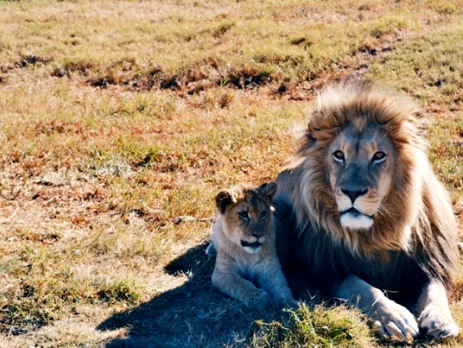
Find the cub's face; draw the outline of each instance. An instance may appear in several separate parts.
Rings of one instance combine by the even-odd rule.
[[[340,220],[342,227],[354,230],[368,229],[373,226],[375,218],[380,210],[383,199],[389,194],[394,167],[394,149],[392,143],[378,125],[371,124],[366,125],[361,132],[352,123],[342,130],[332,142],[327,155],[327,161],[329,170],[329,182],[335,198],[338,210],[341,215]]]
[[[235,187],[229,191],[223,191],[218,194],[216,198],[217,207],[223,218],[224,227],[224,231],[228,239],[233,243],[243,248],[248,252],[253,254],[257,253],[261,250],[262,246],[269,238],[272,231],[272,208],[271,204],[277,187],[275,183],[264,184],[256,188],[252,188],[240,185]]]

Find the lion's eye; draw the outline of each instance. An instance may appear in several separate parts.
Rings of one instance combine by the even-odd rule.
[[[249,219],[249,215],[247,211],[242,211],[238,213],[238,214],[241,220],[242,219],[244,221],[248,221]]]
[[[342,151],[338,150],[334,152],[333,151],[333,156],[335,161],[339,162],[343,162],[345,158],[344,153]]]
[[[380,150],[373,155],[372,162],[376,163],[380,163],[386,160],[386,154]]]

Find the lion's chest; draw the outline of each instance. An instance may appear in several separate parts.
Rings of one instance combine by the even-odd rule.
[[[387,292],[391,297],[404,298],[415,295],[421,288],[426,278],[415,261],[403,252],[391,252],[386,255],[375,255],[368,257],[360,257],[349,254],[345,255],[340,261],[344,266],[345,274],[354,274],[367,282],[371,285]]]
[[[350,275],[355,275],[371,285],[384,291],[388,291],[388,294],[399,299],[406,298],[416,295],[426,278],[423,272],[419,267],[415,259],[411,258],[404,252],[389,252],[385,254],[355,255],[341,244],[334,244],[327,234],[319,234],[314,233],[304,235],[309,238],[303,238],[300,243],[308,246],[298,258],[308,272],[313,285],[330,295],[334,295],[339,285]]]

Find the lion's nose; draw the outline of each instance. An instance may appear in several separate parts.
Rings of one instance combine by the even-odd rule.
[[[341,189],[342,192],[349,197],[352,203],[354,203],[357,198],[364,195],[368,192],[368,189],[352,191],[351,190]]]
[[[261,231],[254,231],[253,230],[252,235],[258,239],[263,236],[264,233]]]

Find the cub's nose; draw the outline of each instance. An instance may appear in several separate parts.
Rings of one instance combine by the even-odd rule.
[[[354,190],[341,189],[342,192],[349,197],[352,203],[353,204],[357,198],[366,194],[367,194],[368,190],[369,189],[358,190],[352,191]]]

